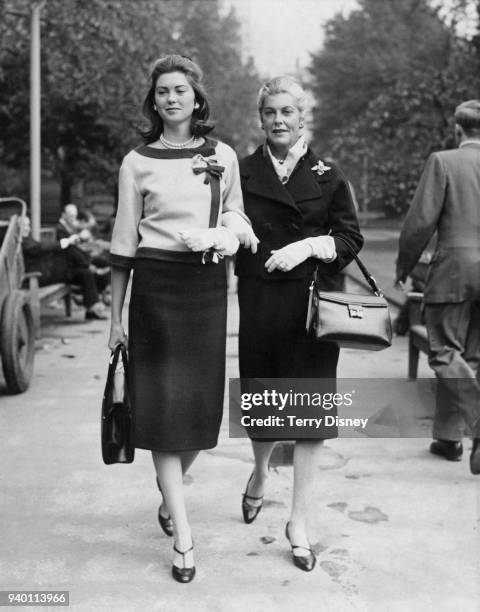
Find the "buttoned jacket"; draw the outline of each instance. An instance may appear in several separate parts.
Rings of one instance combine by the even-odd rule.
[[[319,160],[310,149],[298,163],[286,184],[281,183],[263,146],[240,162],[240,172],[245,211],[252,223],[253,229],[260,241],[256,255],[242,247],[237,254],[236,271],[237,276],[259,276],[265,279],[278,280],[304,277],[312,273],[317,264],[319,275],[335,275],[354,258],[342,238],[348,241],[355,252],[359,251],[363,243],[348,183],[342,172],[333,164],[328,164],[330,169],[321,174],[313,170]],[[334,238],[337,256],[333,262],[326,263],[312,257],[288,272],[275,271],[268,273],[265,268],[265,263],[274,249],[279,249],[290,243],[310,237],[320,236],[329,234]]]
[[[397,262],[397,277],[404,281],[415,265],[431,237],[437,230],[437,244],[429,266],[424,294],[426,303],[453,303],[469,300],[480,301],[480,142],[470,141],[457,149],[434,153],[429,157],[405,220],[399,239],[399,254]]]

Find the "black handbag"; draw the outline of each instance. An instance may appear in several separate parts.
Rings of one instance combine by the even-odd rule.
[[[105,464],[122,463],[132,463],[134,458],[133,421],[133,416],[129,399],[128,386],[128,361],[126,347],[122,344],[117,344],[112,351],[110,357],[106,384],[102,404],[101,427],[101,437],[102,457]],[[116,371],[120,356],[123,363],[123,370]]]
[[[339,347],[378,351],[392,346],[392,326],[387,302],[374,279],[360,260],[348,242],[342,237],[335,236],[344,242],[353,256],[372,291],[372,295],[353,294],[345,292],[321,291],[318,286],[317,270],[315,270],[309,290],[309,297],[306,324],[307,334],[319,341],[336,343]]]

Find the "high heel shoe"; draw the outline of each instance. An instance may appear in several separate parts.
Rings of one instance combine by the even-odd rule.
[[[290,539],[289,532],[288,533],[289,522],[287,522],[285,530],[285,535],[290,544],[292,550],[292,554],[293,560],[294,565],[300,569],[308,572],[313,570],[315,566],[316,562],[316,558],[311,548],[302,546],[293,545]],[[293,554],[293,549],[303,549],[308,551],[308,555],[296,556],[298,555]]]
[[[177,549],[176,545],[174,543],[174,551],[181,555],[183,559],[183,567],[181,568],[177,567],[176,565],[172,564],[172,575],[175,580],[181,583],[187,583],[192,581],[196,572],[195,565],[190,568],[185,567],[185,555],[189,552],[193,550],[193,542],[190,548],[183,552]]]
[[[162,504],[158,507],[158,521],[163,531],[167,536],[172,537],[173,535],[173,522],[170,516],[165,517],[161,514],[161,510]],[[156,480],[158,488],[163,498],[163,493],[161,489],[159,481],[157,476]]]
[[[258,515],[262,507],[263,503],[263,496],[259,497],[254,497],[247,494],[248,487],[253,477],[254,473],[253,471],[247,483],[245,492],[242,497],[242,511],[244,522],[248,524],[252,523]],[[253,506],[248,503],[248,499],[261,502],[258,506]]]

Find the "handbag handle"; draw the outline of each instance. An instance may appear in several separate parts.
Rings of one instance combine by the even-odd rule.
[[[357,264],[365,279],[375,295],[379,297],[384,297],[382,292],[378,286],[374,277],[371,275],[366,267],[360,259],[351,245],[347,239],[344,236],[336,235],[332,238],[340,240],[344,243]],[[314,273],[314,281],[317,282],[317,267]]]
[[[106,385],[105,389],[113,389],[113,379],[117,366],[120,355],[122,356],[123,366],[124,366],[125,378],[127,378],[128,372],[128,362],[127,351],[125,345],[121,343],[117,343],[114,347],[111,352],[108,369]]]

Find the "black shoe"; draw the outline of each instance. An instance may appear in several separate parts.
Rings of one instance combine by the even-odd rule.
[[[430,451],[431,453],[442,457],[450,461],[460,461],[462,457],[463,451],[463,447],[461,442],[454,441],[448,440],[434,440],[430,446]]]
[[[184,568],[178,568],[176,565],[172,564],[172,575],[175,580],[182,583],[187,583],[192,581],[195,575],[196,570],[194,566],[190,568],[182,567]],[[193,543],[192,546],[187,550],[183,552],[179,551],[174,544],[174,551],[183,556],[183,563],[185,563],[185,555],[189,552],[193,550]]]
[[[253,471],[247,483],[245,492],[242,497],[242,511],[244,522],[248,524],[252,523],[258,515],[262,507],[263,503],[263,496],[259,497],[254,497],[247,494],[248,487],[253,476],[254,472]],[[261,502],[258,506],[253,506],[248,503],[248,499]]]
[[[173,522],[170,516],[164,517],[161,513],[161,504],[158,509],[158,521],[163,531],[167,536],[172,537],[173,535]],[[163,498],[163,494],[157,476],[156,480],[158,488]]]
[[[285,535],[290,544],[292,551],[293,562],[295,566],[304,571],[308,572],[313,570],[316,564],[316,558],[311,548],[301,546],[293,545],[290,539],[288,530],[289,522],[287,522],[285,530]],[[300,549],[300,548],[305,550],[309,553],[306,555],[298,556],[293,554],[293,549]]]
[[[173,535],[173,522],[170,516],[164,517],[161,513],[161,506],[160,504],[158,511],[158,521],[163,531],[167,536],[172,537]]]
[[[473,442],[470,458],[470,467],[471,473],[476,475],[480,474],[480,438],[475,438],[471,441]]]

